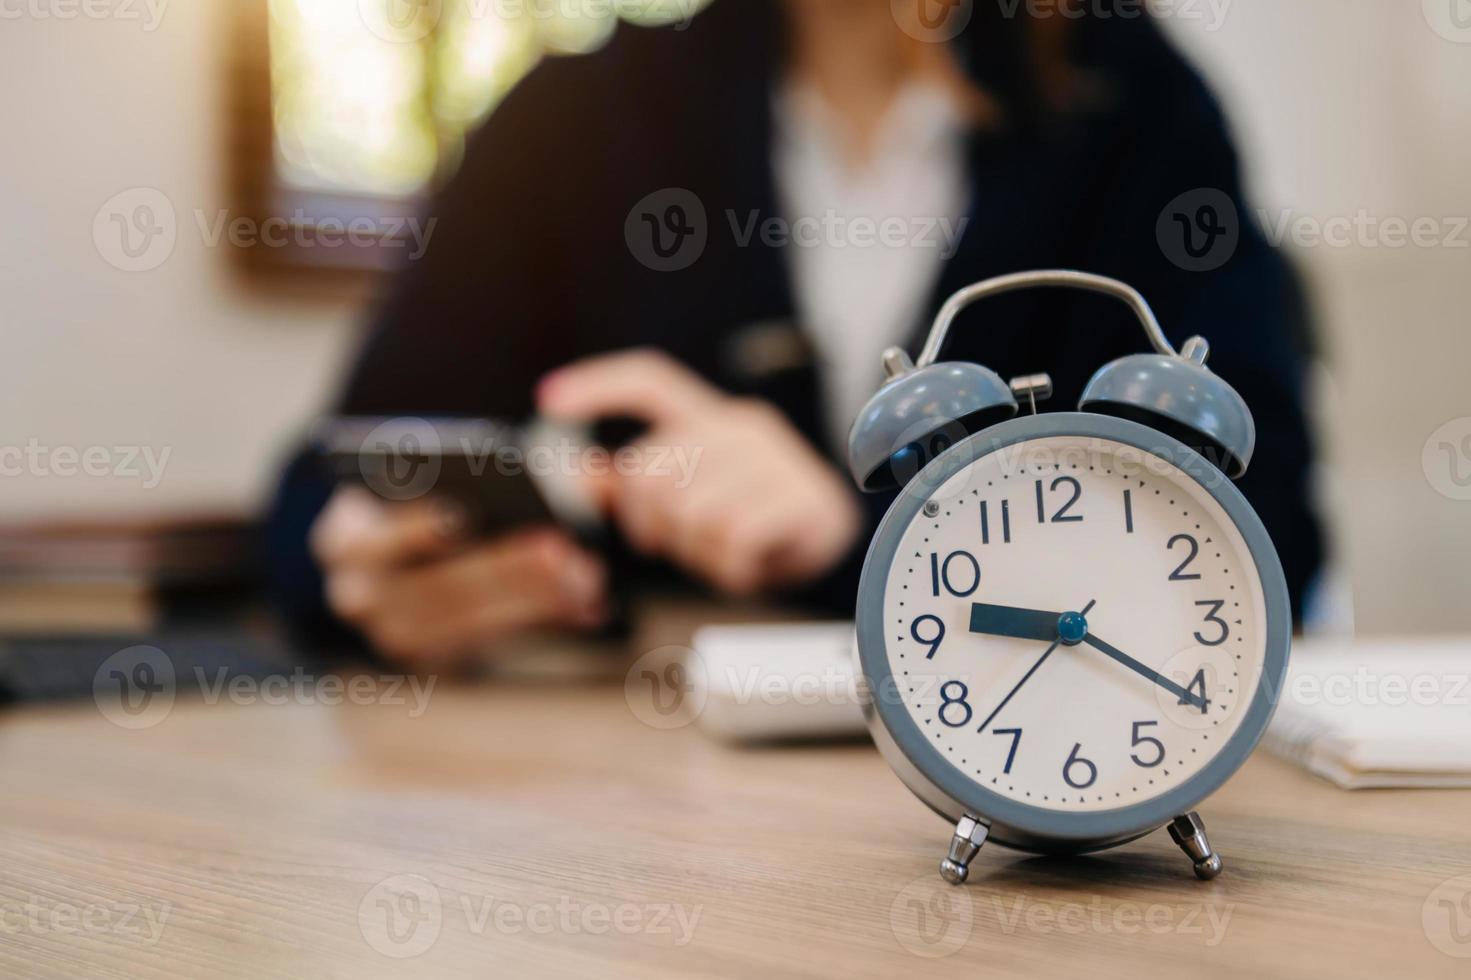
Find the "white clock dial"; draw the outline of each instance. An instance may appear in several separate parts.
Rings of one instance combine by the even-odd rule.
[[[1206,488],[1165,460],[1109,439],[1059,435],[1010,446],[974,461],[941,485],[904,531],[887,576],[883,613],[887,656],[899,696],[917,727],[951,765],[992,793],[1044,809],[1085,812],[1133,806],[1180,786],[1220,752],[1246,716],[1266,658],[1265,598],[1256,565],[1240,532]]]

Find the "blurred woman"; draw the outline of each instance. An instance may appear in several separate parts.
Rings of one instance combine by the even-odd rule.
[[[1040,267],[1078,268],[1127,280],[1147,296],[1175,341],[1199,332],[1213,343],[1212,367],[1244,395],[1261,428],[1254,466],[1242,486],[1278,544],[1296,606],[1321,555],[1305,482],[1312,453],[1302,407],[1304,325],[1297,282],[1286,264],[1245,221],[1203,262],[1216,237],[1169,242],[1167,206],[1185,193],[1212,194],[1245,215],[1236,158],[1216,101],[1147,16],[1097,18],[1070,7],[911,0],[717,0],[687,24],[655,30],[625,26],[596,54],[546,60],[516,87],[469,142],[462,168],[431,208],[438,225],[426,256],[405,270],[336,407],[341,413],[641,419],[646,443],[700,450],[693,482],[645,472],[597,481],[610,521],[636,552],[718,592],[761,592],[849,614],[864,548],[890,497],[859,497],[840,466],[845,428],[881,379],[879,352],[895,343],[916,353],[937,306],[955,289],[995,274]],[[287,473],[272,522],[276,591],[298,624],[348,623],[386,654],[420,663],[451,661],[531,626],[596,627],[607,614],[608,565],[555,528],[530,528],[482,542],[448,534],[425,503],[393,505],[321,482],[303,460]],[[1057,388],[1049,407],[1071,408],[1095,368],[1143,343],[1129,312],[1107,300],[1078,293],[1036,292],[1002,296],[961,318],[945,356],[983,362],[1006,377],[1046,370]]]

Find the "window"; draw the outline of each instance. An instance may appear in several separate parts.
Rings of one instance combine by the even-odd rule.
[[[272,92],[276,163],[282,180],[298,186],[387,195],[411,194],[431,185],[454,166],[464,132],[477,123],[543,54],[584,52],[603,44],[612,33],[615,13],[639,22],[676,20],[687,0],[269,0]]]
[[[262,150],[247,176],[245,195],[256,215],[282,215],[295,226],[317,226],[374,216],[403,216],[452,172],[461,155],[464,137],[541,57],[592,50],[610,38],[617,18],[647,25],[685,20],[707,0],[262,0],[268,5],[263,34],[269,49],[268,71],[247,73],[257,81],[266,73],[270,90],[269,141],[246,139],[241,144]],[[355,268],[387,265],[381,249],[322,249],[272,249],[271,262]]]

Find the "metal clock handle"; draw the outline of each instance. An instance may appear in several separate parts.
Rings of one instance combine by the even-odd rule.
[[[1207,359],[1209,348],[1204,338],[1192,337],[1179,352],[1170,344],[1150,306],[1139,292],[1124,282],[1104,276],[1069,270],[1042,270],[998,276],[972,285],[953,294],[941,308],[914,366],[922,367],[935,363],[947,339],[952,323],[961,311],[979,300],[1010,292],[1036,288],[1055,287],[1083,290],[1111,296],[1124,302],[1132,309],[1153,348],[1160,354],[1188,359],[1200,365]]]

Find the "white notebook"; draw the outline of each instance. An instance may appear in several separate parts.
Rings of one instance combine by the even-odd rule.
[[[697,631],[692,642],[697,655],[688,663],[691,693],[699,707],[698,722],[704,732],[722,740],[741,742],[831,738],[858,735],[866,731],[861,704],[855,687],[857,675],[853,653],[853,625],[848,622],[705,626]]]
[[[1264,747],[1345,788],[1471,788],[1471,637],[1437,638],[1300,640],[1295,642],[1287,682],[1275,716],[1262,742]]]
[[[1288,677],[1275,715],[1262,746],[1345,788],[1471,787],[1471,637],[1440,638],[1296,640]],[[698,721],[707,733],[726,740],[755,741],[852,735],[865,731],[860,704],[851,686],[854,670],[850,622],[705,627],[697,633],[693,644],[699,653],[690,677],[703,706]]]

